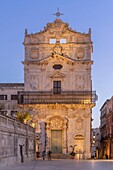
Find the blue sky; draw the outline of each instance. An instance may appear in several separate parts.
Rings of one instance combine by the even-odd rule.
[[[24,48],[23,44],[24,38],[24,31],[27,27],[29,33],[34,33],[38,32],[43,29],[47,22],[52,22],[55,18],[54,14],[59,6],[61,12],[65,14],[61,18],[64,22],[68,22],[70,26],[77,31],[87,33],[90,27],[92,30],[93,51],[92,58],[94,61],[94,65],[92,66],[92,70],[93,90],[96,90],[98,97],[97,105],[93,110],[93,127],[99,126],[100,108],[106,99],[110,98],[113,94],[113,0],[40,0],[0,0],[0,60],[1,58],[0,65],[0,83],[9,83],[18,82],[16,83],[24,82],[24,77],[23,66],[20,62],[24,60]]]

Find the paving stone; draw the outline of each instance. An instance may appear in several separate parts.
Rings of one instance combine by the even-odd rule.
[[[113,160],[67,160],[69,159],[65,160],[57,160],[59,159],[55,160],[55,159],[51,161],[45,160],[44,161],[40,159],[41,160],[37,160],[23,163],[19,164],[12,165],[8,166],[0,166],[0,170],[113,170]]]

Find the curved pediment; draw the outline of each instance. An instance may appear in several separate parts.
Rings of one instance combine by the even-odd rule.
[[[41,33],[45,33],[43,32],[49,31],[50,34],[54,34],[57,30],[59,33],[60,34],[64,34],[67,30],[70,31],[77,32],[73,30],[69,27],[69,24],[64,22],[60,19],[57,18],[54,22],[50,23],[46,23],[48,24],[43,28],[45,29],[39,32]]]
[[[84,136],[81,134],[76,134],[74,137],[75,139],[80,140],[84,139]]]
[[[72,59],[66,55],[55,54],[51,54],[51,55],[43,59],[42,59],[39,61],[40,63],[54,61],[60,61],[58,62],[62,61],[71,62],[72,63],[76,61],[73,59]]]

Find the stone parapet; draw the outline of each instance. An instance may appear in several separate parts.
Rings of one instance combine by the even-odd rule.
[[[0,139],[1,143],[0,148],[0,164],[12,164],[22,162],[29,160],[31,160],[35,158],[35,129],[28,125],[24,124],[23,124],[19,122],[14,119],[12,119],[8,117],[0,115]]]

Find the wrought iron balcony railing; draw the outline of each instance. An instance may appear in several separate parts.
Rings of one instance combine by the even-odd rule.
[[[96,99],[97,101],[97,96],[95,91],[61,91],[61,93],[56,94],[51,91],[22,91],[18,93],[18,103],[21,104],[56,104],[54,103],[63,104],[95,104]]]

